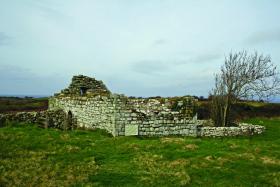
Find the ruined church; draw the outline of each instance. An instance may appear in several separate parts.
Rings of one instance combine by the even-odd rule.
[[[190,96],[165,98],[160,97],[148,98],[140,98],[130,97],[120,94],[113,94],[102,82],[90,77],[79,75],[73,77],[69,87],[56,94],[49,99],[49,111],[60,109],[64,111],[67,115],[68,121],[68,126],[75,127],[83,127],[89,129],[94,129],[96,128],[103,129],[115,136],[132,135],[146,135],[150,136],[157,135],[181,135],[196,136],[197,134],[196,103],[196,99]]]

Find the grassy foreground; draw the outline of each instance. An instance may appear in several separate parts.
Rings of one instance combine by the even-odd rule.
[[[53,129],[41,129],[33,125],[24,125],[16,124],[0,129],[0,186],[280,186],[280,119],[251,119],[246,122],[264,125],[268,128],[264,135],[253,137],[223,138],[215,138],[165,137],[157,138],[123,137],[114,138],[101,131],[91,131],[77,130],[65,132]]]

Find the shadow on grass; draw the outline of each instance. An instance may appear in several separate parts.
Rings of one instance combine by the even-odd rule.
[[[89,181],[95,184],[102,186],[135,186],[136,181],[137,181],[135,177],[131,174],[125,173],[120,173],[104,171],[105,172],[98,173],[97,175],[93,175],[89,176]]]

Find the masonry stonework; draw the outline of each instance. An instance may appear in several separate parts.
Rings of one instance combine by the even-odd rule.
[[[196,136],[196,120],[194,110],[195,101],[192,97],[170,98],[149,98],[145,99],[139,98],[130,98],[123,95],[115,94],[89,95],[70,95],[66,94],[60,95],[59,94],[49,99],[49,110],[54,110],[61,109],[65,111],[65,113],[71,113],[74,121],[75,119],[77,127],[94,128],[104,129],[115,136],[124,135],[128,135],[126,129],[131,127],[135,127],[138,135],[187,135]]]
[[[253,126],[221,128],[217,127],[201,127],[201,121],[197,120],[196,107],[197,100],[190,96],[162,98],[163,97],[143,98],[128,97],[120,94],[112,94],[102,82],[86,76],[81,75],[73,77],[69,87],[56,94],[49,99],[49,111],[62,110],[64,111],[70,124],[77,127],[82,127],[95,129],[96,128],[104,129],[114,136],[132,135],[153,136],[175,135],[194,136],[231,136],[244,135],[259,134],[264,131],[264,127]]]
[[[4,114],[0,114],[0,127],[5,125],[5,123],[14,121],[15,122],[22,122],[36,124],[40,125],[41,127],[48,128],[54,128],[66,130],[69,129],[69,126],[65,112],[62,110],[48,110],[50,111],[30,112],[21,112]]]

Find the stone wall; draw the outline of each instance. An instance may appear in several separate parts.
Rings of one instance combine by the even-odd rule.
[[[118,94],[112,94],[101,81],[97,81],[93,78],[81,76],[74,76],[68,88],[62,91],[49,99],[49,111],[61,109],[67,114],[67,118],[71,117],[72,125],[75,126],[95,129],[96,128],[104,129],[114,136],[131,135],[156,136],[173,135],[196,136],[233,136],[246,134],[250,134],[253,128],[245,127],[228,128],[216,127],[201,127],[199,122],[196,117],[196,100],[191,96],[164,98],[159,97],[149,98],[142,98],[128,97]],[[263,132],[258,130],[253,133]]]
[[[265,127],[258,125],[254,125],[243,123],[240,124],[236,127],[207,127],[199,125],[201,123],[205,123],[202,120],[198,121],[191,120],[186,123],[175,122],[166,121],[166,123],[146,120],[137,119],[135,115],[130,115],[128,116],[133,119],[126,121],[120,117],[119,122],[124,122],[124,125],[122,129],[115,128],[117,129],[112,128],[111,132],[105,128],[101,126],[100,127],[94,126],[82,126],[89,128],[100,128],[105,129],[109,132],[116,135],[125,135],[125,126],[137,125],[139,129],[138,135],[143,136],[158,136],[175,135],[179,135],[199,137],[221,137],[244,136],[249,136],[261,134],[265,131]],[[51,111],[29,112],[22,112],[7,114],[0,114],[0,127],[4,125],[7,121],[12,121],[30,123],[34,123],[46,128],[56,128],[65,130],[75,128],[77,123],[74,118],[69,120],[69,116],[62,110],[49,110]],[[118,124],[117,120],[111,124]]]
[[[217,137],[236,136],[248,136],[252,135],[261,134],[265,131],[265,127],[264,126],[242,123],[235,127],[198,127],[198,132],[197,136],[213,137]]]
[[[32,123],[37,124],[43,127],[48,128],[68,129],[70,128],[68,120],[67,122],[67,117],[64,111],[62,110],[54,110],[50,111],[30,112],[21,112],[4,114],[0,114],[0,126],[4,126],[6,122],[12,121],[19,122]]]
[[[130,132],[125,130],[134,126],[137,133],[135,132],[138,135],[166,135],[177,134],[195,136],[195,110],[194,112],[195,99],[191,97],[161,98],[130,98],[119,94],[85,95],[66,94],[64,93],[53,97],[49,101],[49,110],[60,109],[64,110],[67,113],[71,113],[76,121],[76,125],[79,127],[92,128],[99,128],[104,129],[115,136],[126,135]]]
[[[71,111],[73,114],[73,118],[76,119],[77,126],[88,128],[99,128],[104,129],[115,136],[119,136],[126,135],[126,128],[134,126],[138,129],[135,135],[146,136],[159,136],[178,135],[200,137],[200,136],[213,137],[237,136],[262,134],[265,130],[264,126],[252,125],[243,123],[236,127],[206,127],[199,125],[206,122],[202,120],[198,120],[194,117],[190,117],[189,114],[185,115],[177,111],[172,111],[170,108],[163,106],[164,110],[159,111],[160,107],[152,107],[151,111],[147,110],[147,106],[155,106],[157,102],[156,100],[147,98],[146,105],[141,105],[145,99],[133,99],[133,101],[126,97],[121,95],[113,94],[115,95],[88,97],[64,97],[60,98],[54,97],[50,100],[50,110],[62,108],[67,112]],[[133,102],[137,107],[131,107],[131,102]]]
[[[91,97],[76,96],[72,95],[73,96],[63,96],[53,97],[49,99],[49,109],[50,111],[54,110],[61,109],[69,115],[71,115],[75,126],[80,127],[91,129],[99,128],[104,129],[110,133],[115,135],[115,119],[114,115],[115,111],[114,98],[112,95],[102,96],[99,95]]]
[[[60,94],[84,95],[97,94],[103,94],[110,93],[110,92],[107,88],[102,81],[97,80],[93,78],[81,75],[76,75],[78,76],[73,76],[72,81],[69,86],[69,87],[63,90],[62,90]]]
[[[138,98],[128,99],[128,105],[133,106],[134,111],[142,114],[142,117],[139,123],[139,135],[146,135],[151,136],[158,135],[156,136],[169,135],[181,135],[196,136],[196,124],[197,120],[195,114],[195,108],[196,100],[192,97],[186,96],[184,97],[162,98],[146,98],[148,99]]]

